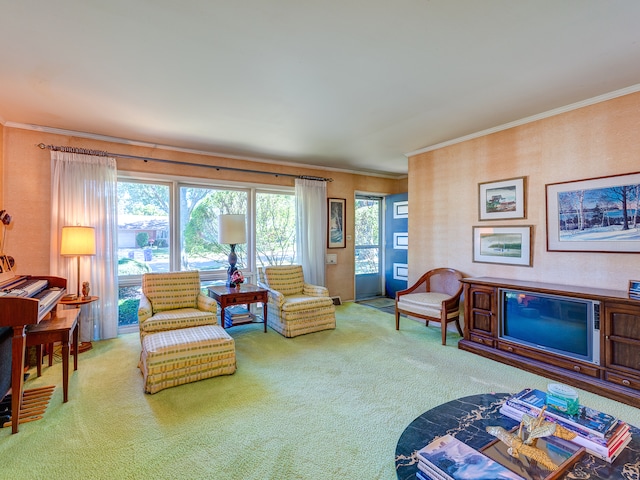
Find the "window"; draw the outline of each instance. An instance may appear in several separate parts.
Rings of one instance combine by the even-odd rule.
[[[222,214],[247,214],[248,200],[248,190],[226,190],[210,188],[187,186],[182,186],[180,190],[180,214],[181,270],[220,271],[227,271],[230,246],[218,244],[218,216]],[[235,249],[238,259],[237,268],[242,269],[248,268],[249,264],[247,257],[247,244],[238,244]]]
[[[258,266],[291,264],[295,262],[296,250],[295,198],[293,194],[258,192],[256,196],[256,261]]]
[[[137,275],[152,271],[161,272],[170,270],[169,238],[170,228],[170,187],[166,184],[158,184],[139,182],[118,182],[118,231],[117,235],[118,251],[118,276]]]
[[[276,264],[292,264],[295,260],[295,197],[292,191],[276,191],[215,185],[190,184],[185,182],[140,180],[121,177],[118,183],[118,265],[119,287],[119,331],[123,333],[138,330],[137,310],[141,291],[141,278],[143,273],[198,269],[204,286],[225,280],[230,246],[218,243],[218,215],[223,214],[245,214],[247,218],[247,244],[236,245],[237,267],[243,270],[248,281],[254,284],[257,266]]]

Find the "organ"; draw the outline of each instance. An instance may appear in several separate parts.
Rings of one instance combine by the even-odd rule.
[[[0,399],[4,398],[11,389],[12,433],[17,433],[24,380],[26,336],[25,332],[27,325],[37,324],[51,314],[60,299],[65,295],[67,283],[66,279],[60,277],[23,275],[15,276],[0,282]]]

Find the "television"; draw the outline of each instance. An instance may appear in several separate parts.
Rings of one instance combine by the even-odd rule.
[[[595,300],[569,297],[504,288],[499,290],[499,338],[563,356],[595,364],[600,364],[600,303]]]

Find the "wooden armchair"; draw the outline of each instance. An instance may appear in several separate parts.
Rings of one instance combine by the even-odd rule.
[[[463,333],[459,321],[460,312],[459,307],[463,286],[461,282],[462,273],[456,270],[448,268],[437,268],[426,273],[412,286],[396,293],[395,315],[396,319],[396,330],[399,330],[399,324],[400,314],[424,319],[427,327],[430,321],[440,322],[442,331],[442,344],[446,346],[446,332],[448,323],[454,322],[459,333],[462,337]]]

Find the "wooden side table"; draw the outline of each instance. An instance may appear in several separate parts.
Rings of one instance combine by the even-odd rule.
[[[249,305],[253,303],[262,303],[263,309],[263,317],[262,322],[255,322],[256,317],[251,314],[254,321],[253,323],[264,323],[264,332],[267,333],[267,312],[268,290],[259,287],[254,285],[246,284],[240,284],[239,287],[215,286],[208,287],[208,295],[216,300],[221,310],[220,315],[222,327],[225,328],[225,308],[234,305]]]
[[[72,306],[80,310],[82,306],[99,300],[99,296],[93,296],[85,297],[79,296],[74,299],[69,299],[69,300],[62,298],[58,303],[63,305]],[[82,353],[91,349],[92,345],[91,341],[87,342],[79,342],[76,344],[79,353]],[[80,330],[81,320],[79,320],[78,332]]]

